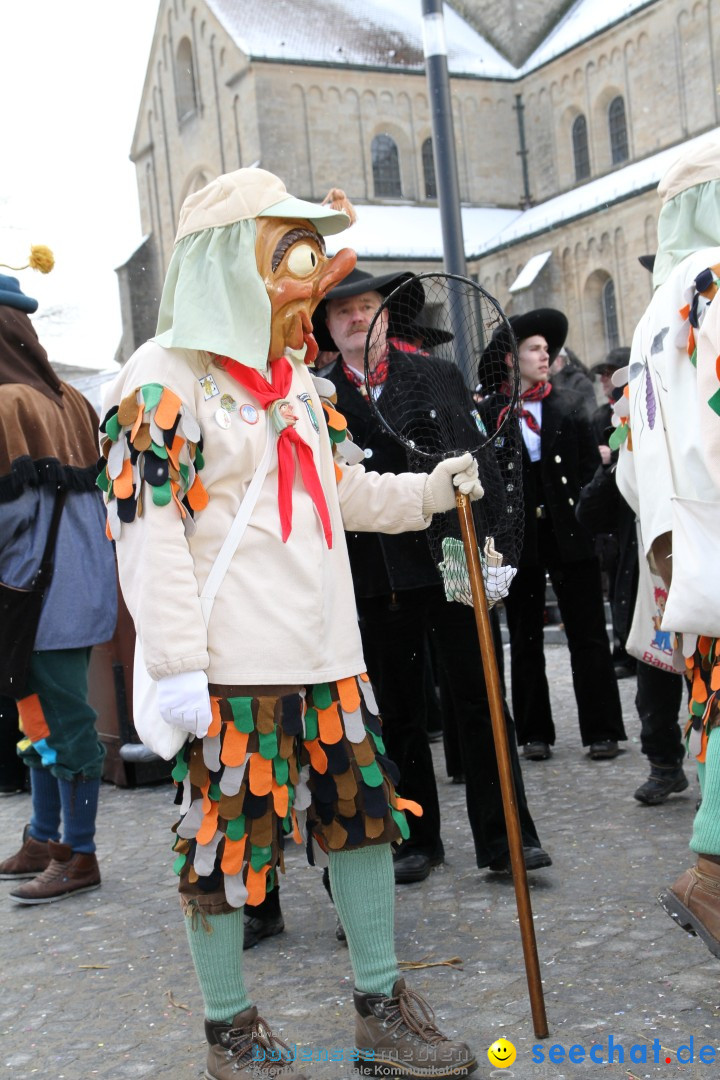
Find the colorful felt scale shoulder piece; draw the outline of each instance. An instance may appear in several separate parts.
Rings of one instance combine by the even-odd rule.
[[[195,532],[194,513],[205,508],[209,497],[197,473],[203,466],[201,429],[196,419],[173,391],[158,383],[149,383],[137,388],[107,413],[100,426],[102,455],[97,485],[104,491],[108,514],[108,533],[114,540],[120,536],[122,525],[130,523],[143,512],[144,483],[148,485],[155,505],[164,506],[173,503],[182,517],[188,536]]]
[[[703,270],[686,290],[684,296],[685,303],[679,311],[682,323],[676,339],[677,346],[686,350],[692,364],[696,367],[697,359],[697,332],[702,324],[706,312],[717,292],[720,285],[720,263]]]

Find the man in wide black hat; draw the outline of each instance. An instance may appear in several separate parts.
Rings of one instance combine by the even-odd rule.
[[[590,533],[577,521],[575,510],[581,488],[591,480],[601,459],[591,426],[583,414],[582,399],[574,392],[555,389],[549,381],[549,366],[565,341],[568,325],[565,315],[556,309],[544,308],[509,317],[509,322],[517,342],[521,392],[513,411],[521,428],[525,534],[522,558],[505,603],[511,646],[512,699],[515,722],[525,758],[543,761],[551,756],[555,733],[545,668],[543,627],[545,606],[546,572],[551,578],[568,640],[582,742],[593,760],[613,758],[620,752],[618,742],[626,739],[606,628],[600,572]],[[512,341],[509,330],[502,326],[489,342],[481,358],[478,375],[485,399],[479,409],[489,430],[498,425],[512,407],[508,386],[494,374],[512,363]]]
[[[478,866],[501,872],[509,871],[508,847],[487,696],[472,609],[456,602],[448,602],[426,538],[407,533],[395,536],[348,532],[347,537],[365,656],[382,712],[388,753],[400,768],[402,791],[422,804],[425,814],[410,825],[410,837],[402,844],[394,860],[397,883],[422,880],[444,857],[436,782],[426,728],[426,703],[424,693],[425,636],[429,637],[451,687],[466,781],[467,803]],[[356,268],[319,306],[314,316],[314,332],[321,348],[335,348],[341,353],[335,364],[322,372],[336,387],[338,409],[346,418],[356,444],[364,450],[366,470],[380,472],[402,472],[408,469],[407,451],[384,430],[368,400],[364,364],[365,344],[371,322],[385,298],[390,301],[380,316],[386,333],[377,335],[378,323],[373,327],[373,347],[368,359],[368,381],[371,395],[383,392],[385,385],[411,385],[416,392],[423,377],[423,364],[446,362],[430,356],[433,348],[451,341],[452,335],[434,328],[427,315],[421,283],[410,273],[375,276]],[[523,783],[511,729],[512,758],[527,868],[550,866],[551,859],[542,849],[526,801]],[[489,466],[479,462],[486,503],[499,496]],[[458,376],[452,392],[466,397],[469,425],[474,404],[457,368],[452,371]],[[403,284],[402,305],[393,303],[392,292]]]

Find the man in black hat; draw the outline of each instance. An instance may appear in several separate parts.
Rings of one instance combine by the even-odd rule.
[[[422,803],[424,814],[410,825],[410,837],[402,844],[395,858],[395,876],[398,884],[421,880],[444,858],[436,782],[427,734],[424,666],[426,662],[425,637],[429,636],[452,689],[466,784],[467,807],[479,866],[498,872],[509,872],[510,862],[487,695],[472,609],[456,602],[448,602],[426,538],[407,533],[395,536],[348,532],[347,537],[365,656],[382,712],[388,753],[400,768],[403,794]],[[356,269],[319,305],[314,318],[314,332],[321,348],[338,348],[340,355],[334,366],[323,371],[336,387],[338,410],[346,417],[356,445],[363,448],[367,471],[400,473],[408,469],[407,451],[384,430],[368,402],[364,374],[364,350],[369,327],[380,305],[399,285],[416,280],[408,273],[375,276]],[[368,368],[371,393],[379,393],[389,377],[406,379],[414,388],[422,377],[418,352],[407,351],[410,343],[428,349],[452,339],[424,321],[424,296],[420,282],[403,290],[403,317],[391,304],[380,317],[385,324],[385,335],[378,335],[376,321]],[[527,806],[511,720],[507,712],[514,775],[527,868],[536,869],[552,864],[542,847]],[[498,495],[487,464],[479,463],[486,501]],[[474,405],[468,391],[459,387],[458,393],[466,393],[469,424]]]
[[[592,760],[614,758],[619,752],[618,741],[626,739],[606,629],[599,563],[595,555],[591,535],[576,519],[575,510],[581,488],[592,479],[601,458],[579,394],[555,389],[548,380],[550,364],[566,339],[568,323],[563,313],[554,309],[538,309],[509,318],[518,349],[521,393],[514,409],[522,432],[522,463],[525,510],[525,538],[519,570],[504,601],[511,643],[512,700],[519,741],[526,759],[543,760],[551,756],[555,733],[545,668],[543,627],[545,604],[546,572],[550,576],[567,634],[582,741]],[[489,372],[497,371],[499,359],[512,366],[512,341],[506,327],[501,327],[489,342],[480,361],[479,378],[485,397],[480,410],[489,431],[501,422],[510,407],[509,384],[492,383]]]

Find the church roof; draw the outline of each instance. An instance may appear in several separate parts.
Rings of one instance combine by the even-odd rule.
[[[421,6],[420,0],[313,0],[272,0],[268,3],[249,3],[245,0],[207,0],[207,4],[243,52],[251,58],[339,66],[354,66],[424,72]],[[516,69],[456,12],[445,6],[445,23],[450,73],[511,79],[516,76]]]
[[[244,53],[255,60],[388,69],[420,72],[424,71],[421,0],[316,0],[273,0],[262,5],[243,0],[206,0],[208,6]],[[511,80],[525,74],[657,0],[577,0],[521,68],[516,68],[446,2],[444,7],[449,73]]]

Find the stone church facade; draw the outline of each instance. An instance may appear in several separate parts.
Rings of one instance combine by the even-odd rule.
[[[482,222],[482,211],[504,211],[506,226],[465,235],[469,271],[512,313],[543,305],[560,306],[570,317],[569,345],[588,363],[597,362],[614,344],[627,344],[651,293],[651,279],[636,258],[655,249],[661,155],[720,126],[720,7],[715,0],[608,0],[608,8],[624,13],[597,28],[584,19],[585,2],[461,0],[446,6],[446,26],[462,17],[469,48],[448,48],[461,201]],[[425,249],[415,235],[410,259],[402,233],[408,208],[421,208],[423,222],[437,214],[428,95],[423,65],[419,0],[405,0],[418,9],[416,34],[389,19],[367,26],[377,1],[361,23],[353,11],[366,6],[354,0],[275,0],[263,6],[247,0],[161,0],[131,155],[137,169],[144,242],[119,271],[124,326],[121,360],[153,332],[160,286],[170,255],[182,199],[219,173],[256,163],[282,177],[294,195],[320,201],[332,185],[341,186],[356,205],[362,225],[364,206],[392,225],[393,250],[358,231],[360,263],[369,269],[438,269],[443,255],[429,237]],[[486,71],[478,72],[472,58],[473,41],[489,49]],[[543,264],[522,289],[514,285],[531,258]]]

